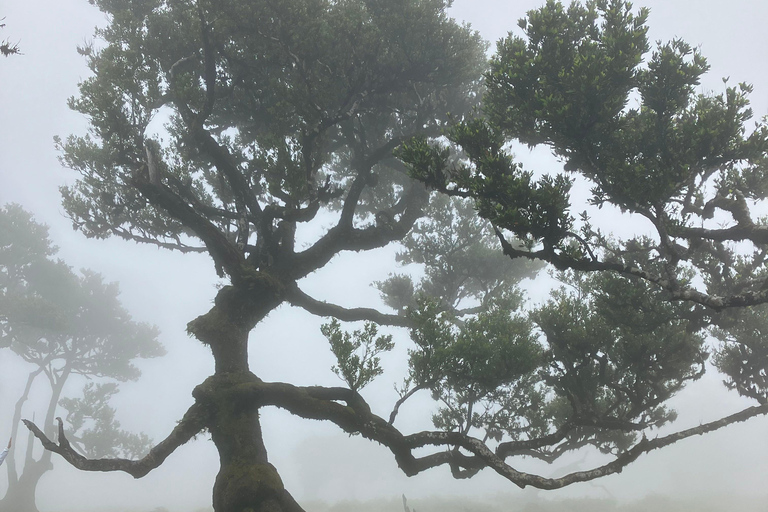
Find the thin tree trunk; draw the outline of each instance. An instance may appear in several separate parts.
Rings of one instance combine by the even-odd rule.
[[[18,429],[21,422],[22,409],[28,398],[33,383],[36,378],[43,370],[43,366],[39,366],[35,371],[29,373],[25,388],[23,393],[17,401],[15,405],[12,423],[11,437],[18,440]],[[7,465],[8,478],[9,488],[17,484],[19,479],[15,458],[15,443],[9,451],[5,464]]]
[[[34,437],[30,431],[28,439],[24,464],[21,475],[13,483],[9,482],[8,492],[0,503],[0,511],[27,512],[39,512],[36,506],[36,489],[43,475],[54,468],[51,461],[52,452],[45,449],[40,459],[35,460],[33,455]],[[55,411],[65,383],[71,372],[69,364],[62,369],[58,379],[49,374],[52,391],[45,418],[44,429],[49,437],[53,435]],[[21,407],[26,399],[33,379],[41,372],[37,371],[29,375],[28,385],[22,398],[17,404],[17,411],[19,415]]]

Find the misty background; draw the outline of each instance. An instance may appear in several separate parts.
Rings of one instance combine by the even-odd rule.
[[[86,120],[66,107],[66,100],[77,93],[77,85],[89,72],[76,47],[90,40],[94,27],[105,25],[105,17],[85,0],[2,0],[0,14],[6,24],[0,38],[19,43],[22,54],[0,60],[0,204],[18,203],[50,228],[49,236],[59,248],[58,256],[74,269],[89,268],[120,284],[122,303],[135,320],[158,325],[167,356],[139,362],[143,375],[138,381],[125,383],[112,401],[123,429],[146,433],[157,442],[167,435],[192,403],[191,390],[214,371],[209,349],[185,335],[185,323],[209,309],[218,281],[208,255],[184,255],[115,239],[90,240],[73,230],[61,207],[58,187],[75,181],[75,174],[60,167],[52,137],[86,132]],[[713,504],[722,498],[765,499],[768,479],[768,418],[761,417],[645,455],[618,475],[556,491],[522,491],[488,470],[469,480],[454,480],[447,468],[438,468],[411,479],[402,474],[389,451],[375,443],[341,433],[335,425],[298,419],[280,410],[263,409],[264,438],[271,458],[294,497],[306,503],[352,500],[384,499],[399,511],[401,493],[415,501],[431,496],[489,502],[488,510],[503,510],[500,504],[538,497],[550,499],[607,498],[630,502],[655,494],[677,498],[710,497]],[[635,5],[650,7],[649,40],[667,40],[678,37],[699,48],[712,67],[700,86],[701,91],[724,91],[722,78],[754,84],[751,102],[756,118],[768,113],[768,2],[749,0],[715,1],[649,0]],[[205,434],[177,450],[163,465],[138,481],[125,474],[81,473],[54,456],[55,470],[45,475],[38,488],[38,506],[42,511],[151,510],[157,507],[189,512],[209,506],[211,485],[218,470],[217,452]],[[284,304],[251,333],[251,370],[266,381],[282,380],[298,385],[340,385],[330,368],[335,361],[318,326],[324,321]],[[304,287],[342,305],[380,305],[379,293],[370,284],[394,270],[394,246],[369,255],[345,254],[308,279]],[[455,18],[469,23],[493,44],[513,28],[526,11],[541,6],[541,1],[456,0],[450,12]],[[696,425],[739,409],[739,399],[712,374],[690,386],[669,404],[681,412],[675,429]],[[397,396],[392,386],[405,376],[405,355],[409,341],[406,331],[390,330],[399,346],[381,358],[385,372],[362,393],[378,414],[388,412]],[[0,350],[0,446],[10,435],[13,406],[23,390],[28,369],[10,350]],[[552,467],[536,461],[522,461],[518,467],[552,477],[590,467],[601,460],[598,455],[578,453]],[[406,403],[399,419],[401,429],[408,432],[430,426],[429,398]],[[551,157],[520,149],[517,156],[531,169],[558,165]],[[48,392],[42,384],[34,389],[23,416],[41,415]],[[0,496],[7,488],[5,467],[0,468]],[[68,394],[77,394],[84,382],[73,379]],[[26,439],[17,439],[16,449],[23,449]],[[610,218],[604,217],[600,223],[610,228]]]

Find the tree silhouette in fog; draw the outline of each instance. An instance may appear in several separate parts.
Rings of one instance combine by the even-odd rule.
[[[708,65],[699,53],[678,39],[650,51],[645,23],[647,12],[620,0],[564,5],[551,1],[519,22],[524,35],[501,40],[489,65],[479,34],[447,17],[444,0],[228,0],[224,1],[96,0],[111,22],[97,33],[98,43],[81,49],[93,71],[70,106],[90,119],[89,134],[59,140],[63,161],[81,177],[63,190],[64,206],[76,227],[89,237],[115,236],[181,252],[206,252],[223,281],[211,310],[188,323],[188,333],[211,349],[216,372],[192,391],[195,401],[174,430],[143,459],[94,459],[82,457],[61,434],[56,442],[30,422],[26,423],[44,445],[80,469],[145,475],[202,430],[210,432],[222,464],[212,490],[216,512],[301,511],[268,459],[258,416],[263,407],[280,407],[301,418],[326,421],[388,447],[402,471],[411,476],[441,465],[462,479],[489,468],[516,485],[552,489],[614,473],[650,450],[768,412],[765,335],[767,229],[750,208],[765,195],[766,126],[749,129],[748,86],[726,87],[724,94],[696,94],[695,88]],[[347,386],[327,387],[265,382],[249,370],[249,333],[282,303],[333,319],[321,329],[337,361],[332,369]],[[362,305],[340,306],[304,292],[301,282],[342,253],[374,250],[397,243],[404,271],[376,284],[389,312]],[[665,401],[705,371],[709,354],[728,385],[758,403],[729,417],[660,437],[647,437],[676,418]],[[409,343],[407,376],[388,417],[375,414],[361,393],[384,370],[380,356],[396,343]],[[570,188],[576,176],[594,187],[591,202],[617,218],[640,218],[644,223],[636,237],[620,238],[597,228],[587,214],[574,217]],[[550,479],[518,470],[513,460],[526,456],[551,461],[572,450],[597,448],[611,459],[604,465]],[[397,427],[398,412],[419,392],[435,399],[434,430],[406,434]],[[541,306],[526,304],[522,279],[534,276],[544,263],[557,270],[562,283]],[[552,149],[564,168],[526,171],[507,150],[510,142]],[[378,326],[401,327],[411,341],[379,332]],[[366,322],[349,332],[341,322]],[[168,119],[161,131],[151,121]]]
[[[105,283],[100,275],[86,270],[77,273],[60,260],[53,259],[57,251],[48,236],[47,228],[35,222],[31,215],[16,204],[0,208],[0,347],[9,349],[24,362],[29,371],[23,393],[17,401],[13,414],[12,435],[19,445],[18,429],[23,412],[30,410],[29,402],[45,396],[37,382],[44,381],[49,393],[43,416],[43,429],[49,436],[54,433],[56,416],[66,410],[68,437],[80,451],[91,457],[144,456],[152,445],[145,435],[132,434],[120,429],[108,401],[117,391],[117,382],[137,379],[141,373],[133,364],[134,359],[161,356],[164,352],[158,341],[155,327],[134,323],[119,302],[117,285]],[[36,512],[35,491],[42,476],[53,467],[49,450],[38,456],[33,451],[33,438],[31,433],[26,447],[18,446],[9,453],[7,464],[9,488],[0,505],[5,510],[20,512]],[[88,378],[81,396],[62,398],[67,384],[79,378]]]

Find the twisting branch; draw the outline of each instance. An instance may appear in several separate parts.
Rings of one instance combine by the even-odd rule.
[[[298,387],[283,383],[266,383],[258,381],[239,388],[245,399],[260,407],[268,405],[277,406],[306,419],[328,420],[350,433],[359,433],[388,447],[395,456],[399,466],[409,477],[433,467],[448,464],[456,478],[462,478],[485,468],[490,468],[511,482],[521,487],[532,486],[543,489],[556,489],[578,482],[587,481],[618,472],[643,454],[692,436],[707,433],[737,422],[768,413],[768,404],[752,407],[718,420],[662,437],[650,440],[645,437],[631,448],[618,455],[613,461],[591,470],[575,472],[558,478],[547,478],[516,470],[505,462],[505,458],[518,452],[525,444],[503,444],[496,453],[479,439],[460,432],[421,432],[406,436],[382,418],[372,413],[369,406],[358,393],[346,388]],[[565,426],[551,435],[527,442],[529,445],[558,443],[570,426]],[[450,450],[419,457],[413,455],[413,450],[429,446],[446,447]],[[460,453],[459,448],[471,455]]]
[[[412,325],[407,317],[382,313],[377,310],[370,308],[347,308],[315,299],[311,297],[294,285],[287,290],[286,295],[286,299],[290,304],[301,308],[314,315],[328,317],[333,317],[343,321],[355,321],[366,320],[381,325],[408,327]]]
[[[65,436],[61,418],[56,418],[58,422],[58,444],[52,441],[32,422],[28,420],[22,420],[25,425],[42,443],[44,448],[60,455],[78,470],[104,472],[121,471],[125,472],[136,478],[141,478],[162,464],[169,455],[196,435],[205,427],[206,419],[202,406],[195,404],[188,409],[184,416],[167,438],[152,448],[146,456],[138,460],[120,459],[88,459],[74,450]]]
[[[686,286],[681,286],[677,281],[650,273],[635,267],[626,266],[622,264],[588,259],[576,259],[558,254],[551,250],[530,251],[516,248],[511,245],[498,228],[494,228],[502,246],[504,254],[514,258],[522,257],[527,259],[544,261],[552,264],[559,270],[566,270],[570,269],[588,272],[607,271],[613,271],[626,276],[636,277],[655,284],[669,293],[671,300],[688,301],[702,305],[718,312],[730,308],[759,305],[768,302],[768,289],[756,291],[749,291],[728,296],[717,296],[707,294]]]
[[[393,241],[399,240],[406,236],[415,223],[422,215],[422,209],[428,197],[427,189],[422,185],[414,182],[411,188],[405,192],[400,200],[387,211],[379,212],[376,225],[361,229],[356,229],[343,224],[342,220],[309,248],[302,252],[294,255],[289,263],[293,279],[300,279],[328,263],[337,253],[344,251],[356,251],[369,250],[383,247]],[[395,221],[392,214],[399,214],[399,218]]]

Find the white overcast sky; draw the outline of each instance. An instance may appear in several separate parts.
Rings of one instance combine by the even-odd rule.
[[[24,54],[0,60],[0,204],[18,202],[51,227],[51,237],[60,248],[60,257],[75,268],[90,268],[121,284],[123,302],[136,319],[159,325],[168,356],[142,365],[144,376],[138,383],[126,384],[116,401],[124,428],[148,432],[156,441],[166,436],[192,401],[190,390],[212,372],[213,365],[206,348],[184,335],[185,323],[208,309],[217,281],[205,256],[183,256],[116,240],[88,240],[72,229],[60,206],[58,187],[76,177],[59,166],[52,136],[84,132],[84,118],[67,110],[66,101],[89,72],[74,47],[89,40],[94,26],[104,24],[105,18],[85,0],[0,0],[0,17],[7,17],[0,38],[19,42]],[[483,474],[471,481],[454,481],[445,467],[411,479],[400,474],[391,455],[379,446],[339,434],[333,426],[296,420],[285,414],[268,410],[264,415],[266,443],[273,461],[296,498],[334,500],[383,496],[446,494],[483,495],[520,492],[493,474]],[[692,495],[700,492],[729,495],[764,493],[768,463],[768,420],[763,418],[707,436],[686,441],[664,452],[645,456],[623,473],[598,482],[606,488],[585,484],[551,494],[555,496],[590,495],[633,499],[650,493]],[[651,6],[650,39],[664,41],[677,37],[699,47],[712,66],[700,90],[722,92],[722,77],[755,85],[752,101],[757,117],[768,114],[768,2],[764,0],[702,1],[682,0],[650,0],[637,5]],[[56,471],[45,476],[38,493],[41,510],[98,510],[129,505],[149,510],[158,506],[190,511],[210,504],[210,490],[219,464],[212,443],[203,436],[176,451],[164,466],[138,482],[123,474],[80,474],[56,460]],[[264,380],[285,380],[302,385],[339,383],[329,369],[334,362],[317,328],[321,321],[285,307],[274,313],[252,335],[251,366]],[[367,283],[387,276],[390,250],[370,257],[342,256],[329,268],[312,277],[306,287],[326,299],[351,304],[376,304],[378,294]],[[466,21],[493,43],[513,28],[526,11],[544,3],[539,1],[455,0],[451,14]],[[739,406],[712,378],[691,389],[676,401],[684,415],[679,426],[694,425]],[[13,404],[20,394],[25,367],[0,350],[0,442],[8,435]],[[391,370],[372,386],[367,397],[381,413],[388,411],[393,399],[392,383],[401,379],[403,347],[384,361]],[[405,423],[418,427],[428,417],[413,407]],[[0,474],[0,496],[6,488],[4,467]],[[338,463],[331,468],[317,462],[329,458]],[[550,160],[521,155],[534,164]],[[542,468],[549,475],[555,468]]]

